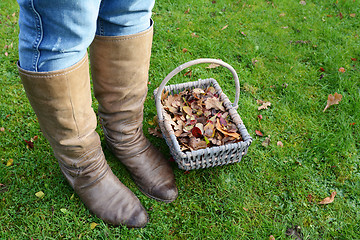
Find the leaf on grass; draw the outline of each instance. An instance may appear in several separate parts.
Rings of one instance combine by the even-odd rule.
[[[229,25],[225,25],[221,30],[223,30],[227,28],[228,26]]]
[[[192,75],[192,70],[187,71],[184,75],[185,76],[191,77]]]
[[[186,53],[188,50],[185,48],[183,48],[182,51],[184,53]]]
[[[34,143],[32,141],[28,141],[24,139],[24,141],[25,141],[27,145],[25,146],[29,149],[33,149],[34,147]]]
[[[264,147],[268,147],[270,143],[270,137],[266,137],[264,141],[262,143],[263,148]]]
[[[356,14],[354,13],[350,13],[350,15],[349,13],[350,17],[356,17]]]
[[[288,228],[286,231],[286,235],[287,235],[291,237],[296,240],[302,240],[301,228],[298,226],[296,225],[292,228]]]
[[[345,68],[341,67],[337,70],[340,72],[344,73],[346,71]]]
[[[196,33],[192,33],[191,36],[194,37],[199,37]]]
[[[150,134],[154,136],[159,138],[163,138],[162,134],[159,132],[159,128],[158,127],[154,128],[148,128],[149,135]]]
[[[328,96],[327,104],[323,111],[324,113],[326,109],[333,105],[338,104],[339,104],[340,100],[341,102],[342,96],[342,95],[337,93],[336,91],[334,95],[330,94]]]
[[[13,164],[13,159],[12,160],[11,158],[7,161],[6,166],[12,166]]]
[[[221,66],[219,64],[211,63],[210,65],[205,68],[209,69],[211,69]]]
[[[0,129],[1,132],[4,132],[5,130],[4,126],[3,128],[2,126]]]
[[[96,226],[98,225],[100,225],[94,222],[93,222],[91,223],[90,224],[90,228],[91,230],[95,229]]]
[[[65,208],[61,208],[60,211],[65,214],[69,211]]]
[[[44,193],[43,191],[40,191],[36,193],[35,192],[35,196],[39,198],[43,198],[45,194]]]
[[[255,130],[256,135],[262,137],[263,137],[263,133],[261,131],[257,130]]]
[[[306,1],[303,0],[299,2],[299,4],[304,5],[306,5]]]
[[[335,197],[337,193],[335,190],[334,193],[333,191],[329,197],[327,197],[320,202],[318,203],[321,204],[329,204],[333,202]]]
[[[257,116],[259,120],[262,120],[263,118],[263,116],[261,114]]]
[[[267,109],[270,105],[271,107],[271,103],[270,102],[266,102],[261,100],[257,100],[257,104],[261,104],[262,105],[258,107],[259,112],[260,110]]]
[[[270,235],[269,238],[269,240],[275,240],[275,237],[272,235]]]
[[[283,143],[280,141],[278,141],[277,144],[277,146],[283,147]]]

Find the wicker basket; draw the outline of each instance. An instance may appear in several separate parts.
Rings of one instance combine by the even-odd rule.
[[[160,129],[165,140],[170,149],[171,154],[177,163],[180,169],[188,170],[218,166],[232,163],[239,162],[246,153],[252,141],[251,137],[248,133],[239,115],[236,110],[238,106],[240,91],[239,80],[235,70],[228,64],[222,61],[214,59],[197,59],[181,65],[168,74],[158,88],[154,92],[158,117]],[[213,86],[219,95],[220,100],[224,102],[224,106],[232,120],[236,125],[242,137],[243,141],[236,143],[231,143],[220,146],[215,146],[193,151],[181,151],[179,143],[169,122],[164,119],[164,109],[161,103],[161,96],[163,91],[169,91],[170,94],[176,94],[185,89],[201,88],[205,89],[210,86]],[[234,105],[232,104],[226,95],[222,91],[217,81],[212,78],[185,83],[165,86],[171,78],[184,69],[191,66],[203,63],[214,63],[223,66],[230,70],[235,81],[236,92]]]

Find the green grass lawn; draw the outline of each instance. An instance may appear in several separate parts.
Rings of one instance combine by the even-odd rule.
[[[292,230],[301,233],[301,239],[360,239],[360,135],[360,6],[357,0],[322,0],[318,1],[280,0],[269,1],[241,0],[158,1],[154,9],[155,30],[151,62],[149,92],[145,107],[144,131],[150,139],[170,159],[168,147],[163,140],[148,134],[149,123],[156,114],[153,91],[170,71],[186,61],[205,57],[221,59],[234,67],[239,75],[241,87],[239,107],[238,111],[254,140],[247,154],[240,163],[219,167],[184,172],[173,165],[179,192],[178,200],[169,204],[160,203],[146,197],[139,191],[122,165],[118,163],[108,150],[104,151],[110,166],[121,181],[135,193],[148,211],[151,222],[143,229],[116,228],[106,225],[87,210],[63,177],[49,145],[40,130],[36,117],[29,104],[17,73],[16,62],[18,57],[17,44],[19,10],[15,0],[3,0],[0,4],[0,159],[0,239],[254,239],[292,239],[286,233]],[[226,94],[233,100],[235,92],[231,74],[224,68],[207,69],[206,64],[193,67],[191,78],[183,76],[185,70],[170,82],[175,83],[212,77],[218,81]],[[337,92],[343,96],[338,105],[331,106],[324,112],[328,96]],[[338,192],[333,202],[326,205],[317,204],[334,191]],[[269,109],[259,111],[257,100],[272,102]],[[30,150],[25,143],[36,136],[34,148]],[[267,136],[271,140],[268,146],[262,144]],[[45,194],[41,199],[35,195],[39,190]],[[264,136],[260,137],[254,133],[260,130]],[[95,228],[90,227],[92,222],[98,224]],[[283,143],[283,147],[277,145],[278,140]],[[98,106],[94,98],[94,110]],[[297,225],[302,230],[294,230]],[[99,126],[98,133],[103,136]]]

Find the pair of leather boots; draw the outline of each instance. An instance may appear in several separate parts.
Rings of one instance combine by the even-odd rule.
[[[126,186],[121,183],[108,166],[103,153],[99,136],[96,132],[97,119],[92,106],[88,59],[87,54],[82,60],[67,69],[49,72],[31,72],[18,68],[28,98],[36,114],[43,133],[48,140],[58,161],[63,174],[88,209],[104,221],[113,225],[124,225],[137,228],[144,227],[148,221],[148,214],[138,199]],[[142,131],[143,107],[147,92],[148,76],[153,31],[152,27],[145,31],[134,35],[116,37],[96,36],[90,47],[90,59],[93,83],[94,93],[99,103],[98,113],[101,120],[106,142],[113,153],[128,169],[134,181],[142,192],[149,197],[164,202],[171,202],[175,200],[178,194],[172,170],[168,162],[156,148],[147,140]]]

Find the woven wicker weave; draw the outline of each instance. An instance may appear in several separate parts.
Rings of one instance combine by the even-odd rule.
[[[246,153],[252,141],[251,137],[248,133],[239,115],[236,110],[238,106],[239,96],[240,90],[238,77],[235,70],[228,64],[222,61],[214,59],[197,59],[181,65],[168,74],[159,87],[154,92],[160,129],[165,140],[170,149],[171,154],[181,169],[188,170],[218,166],[232,163],[239,162]],[[224,102],[224,106],[230,117],[233,123],[235,123],[242,137],[243,141],[236,143],[231,143],[220,146],[215,146],[193,151],[181,151],[179,143],[169,122],[164,119],[164,109],[161,103],[161,94],[164,90],[169,92],[171,95],[176,94],[185,89],[201,88],[205,89],[210,86],[213,86],[219,95],[220,100]],[[212,78],[185,83],[166,86],[167,82],[174,76],[185,68],[201,63],[213,63],[218,64],[230,70],[235,81],[236,92],[234,104],[232,104],[228,98],[223,92],[216,80]]]

